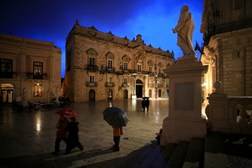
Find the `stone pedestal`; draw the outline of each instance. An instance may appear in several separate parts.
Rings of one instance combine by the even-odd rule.
[[[164,119],[163,124],[163,132],[161,138],[161,145],[166,145],[169,143],[177,143],[180,141],[187,141],[194,137],[204,137],[206,133],[206,122],[201,116],[202,93],[201,82],[202,77],[203,73],[207,70],[207,66],[203,66],[196,58],[184,59],[180,59],[174,64],[167,69],[167,73],[169,78],[170,89],[169,108],[169,113],[168,117]]]

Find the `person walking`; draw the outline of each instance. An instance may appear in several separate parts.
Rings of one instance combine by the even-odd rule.
[[[66,144],[67,142],[67,131],[66,129],[68,125],[68,121],[66,117],[62,115],[60,115],[60,120],[59,118],[58,122],[56,126],[57,130],[56,134],[55,147],[55,148],[54,152],[51,154],[58,154],[60,150],[60,142],[63,140]]]
[[[148,113],[149,109],[149,98],[147,97],[145,101],[145,107]]]
[[[142,99],[143,99],[141,103],[142,107],[142,111],[145,112],[146,101],[144,96]]]
[[[113,140],[115,144],[113,147],[114,152],[115,151],[119,151],[120,149],[119,145],[120,143],[120,138],[122,134],[123,136],[123,131],[122,127],[113,127]]]
[[[83,146],[79,141],[79,136],[78,131],[79,133],[79,126],[78,128],[79,123],[77,122],[75,117],[71,117],[71,121],[68,125],[67,129],[68,133],[67,140],[67,145],[65,154],[69,154],[74,147],[78,147],[82,152],[83,150]]]

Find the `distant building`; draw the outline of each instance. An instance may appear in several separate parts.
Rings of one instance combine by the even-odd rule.
[[[69,97],[72,102],[83,102],[104,100],[117,99],[124,99],[137,98],[145,96],[155,98],[167,97],[169,87],[169,83],[165,73],[162,71],[174,62],[174,58],[173,53],[152,47],[151,45],[146,46],[143,41],[141,35],[138,35],[136,39],[128,40],[127,37],[123,38],[115,36],[110,32],[104,33],[97,30],[94,27],[88,28],[80,26],[77,21],[70,32],[69,32],[66,43],[66,69],[65,78],[63,86],[63,91],[65,96]]]
[[[53,43],[13,36],[0,34],[0,97],[2,103],[11,103],[16,101],[26,103],[29,101],[48,101],[52,98],[55,98],[60,95],[61,87],[61,51],[59,48],[55,47]]]
[[[204,34],[204,53],[201,58],[202,63],[208,66],[208,71],[204,78],[203,85],[205,93],[205,98],[210,93],[212,93],[213,85],[216,81],[222,81],[222,91],[230,96],[252,96],[252,9],[252,0],[204,0],[204,10],[202,18],[201,32]]]

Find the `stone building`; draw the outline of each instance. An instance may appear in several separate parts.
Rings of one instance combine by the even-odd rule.
[[[252,96],[252,9],[252,0],[204,0],[204,9],[202,19],[201,31],[204,35],[204,52],[201,58],[202,63],[208,66],[208,73],[205,75],[203,83],[205,98],[210,93],[212,93],[213,85],[216,81],[222,81],[222,92],[223,92],[230,96]]]
[[[80,102],[95,101],[113,99],[122,99],[139,98],[144,96],[152,98],[163,98],[168,96],[169,84],[165,74],[163,70],[165,69],[174,62],[174,55],[168,51],[164,51],[159,48],[154,48],[150,45],[146,46],[140,34],[136,39],[130,40],[126,38],[121,38],[114,35],[111,32],[105,33],[96,30],[94,26],[89,28],[79,25],[77,21],[70,32],[69,32],[66,43],[66,69],[65,78],[63,86],[63,91],[65,96],[69,97],[72,102]]]
[[[52,98],[59,96],[61,87],[61,50],[52,43],[8,35],[0,34],[0,84],[1,102],[6,103],[10,103],[16,101],[26,103],[29,101],[48,101]]]

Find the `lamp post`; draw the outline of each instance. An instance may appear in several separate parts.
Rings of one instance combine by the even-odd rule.
[[[136,73],[132,73],[133,78],[132,79],[132,99],[136,99],[136,95],[135,90],[136,87],[135,80],[137,74]]]
[[[156,72],[155,77],[155,99],[157,99],[157,93],[158,83],[157,79],[158,75]]]

